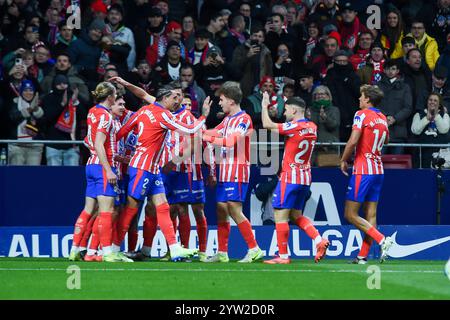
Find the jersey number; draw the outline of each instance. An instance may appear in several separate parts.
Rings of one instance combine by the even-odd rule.
[[[298,147],[300,150],[300,152],[296,154],[295,158],[295,162],[298,163],[302,164],[306,161],[300,158],[307,153],[309,151],[311,153],[314,147],[315,143],[315,141],[311,141],[311,145],[310,144],[308,140],[304,140],[300,142]],[[309,147],[311,146],[311,150],[308,149],[310,149]]]
[[[380,133],[378,129],[374,129],[376,130],[373,130],[374,136],[375,134],[374,142],[372,150],[372,153],[375,153],[376,151],[381,152],[382,148],[383,148],[384,142],[386,138],[386,131],[384,131],[380,139]]]

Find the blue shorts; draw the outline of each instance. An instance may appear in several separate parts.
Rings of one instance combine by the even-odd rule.
[[[240,202],[244,202],[245,200],[248,188],[248,183],[226,182],[218,182],[216,192],[216,202],[225,202],[229,201]]]
[[[346,199],[351,201],[358,202],[378,202],[383,183],[384,177],[383,173],[376,175],[352,175],[349,184],[347,192]]]
[[[189,203],[193,204],[198,203],[205,203],[205,195],[204,184],[203,180],[191,180],[188,173],[185,173],[173,171],[166,175],[163,174],[164,187],[165,187],[167,199],[169,204],[185,203]]]
[[[95,200],[99,196],[117,197],[119,191],[117,186],[113,186],[107,181],[106,174],[104,170],[102,165],[98,164],[88,164],[85,169],[87,182],[86,193],[86,197],[94,198]],[[116,168],[112,167],[113,172],[117,175],[117,171]]]
[[[133,168],[135,167],[129,167],[129,174],[128,195],[132,197],[137,200],[141,201],[145,199],[145,197],[154,195],[156,194],[165,193],[163,181],[160,174],[154,174],[144,170]]]
[[[303,211],[305,204],[310,192],[310,185],[293,184],[281,182],[279,180],[273,194],[272,203],[273,207],[277,209],[292,209],[299,210]]]

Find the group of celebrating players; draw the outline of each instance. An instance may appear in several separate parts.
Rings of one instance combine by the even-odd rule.
[[[97,104],[88,111],[88,132],[84,142],[91,154],[86,166],[87,184],[85,206],[76,222],[69,260],[128,262],[150,259],[152,242],[158,225],[169,247],[165,259],[175,261],[188,260],[195,256],[202,262],[229,262],[228,247],[230,228],[229,216],[234,220],[248,247],[247,255],[237,262],[251,263],[262,259],[264,255],[256,240],[250,223],[241,210],[247,193],[250,173],[250,139],[253,129],[252,120],[240,107],[242,92],[237,82],[225,82],[218,91],[219,103],[227,117],[216,127],[208,130],[204,124],[212,103],[208,97],[202,107],[202,114],[197,120],[189,110],[190,101],[184,97],[179,82],[173,82],[158,89],[155,98],[143,90],[118,77],[98,84],[93,94]],[[263,262],[270,264],[287,264],[291,262],[288,252],[289,220],[293,221],[314,241],[316,248],[315,263],[324,258],[330,243],[320,235],[309,219],[302,214],[312,181],[310,160],[317,137],[317,126],[305,117],[306,102],[295,96],[285,102],[285,123],[273,123],[269,115],[270,97],[264,92],[262,103],[262,120],[264,128],[276,131],[285,137],[285,148],[279,180],[273,196],[273,203],[279,252],[278,256]],[[345,207],[345,218],[366,234],[360,251],[353,263],[365,264],[373,238],[381,247],[381,262],[385,259],[392,242],[391,237],[384,237],[376,228],[376,209],[383,178],[383,167],[381,161],[381,150],[389,135],[386,117],[375,107],[384,95],[378,87],[366,85],[361,87],[360,110],[355,115],[352,134],[342,156],[341,169],[347,176],[348,162],[356,146],[356,154]],[[206,184],[216,188],[218,247],[217,254],[207,257],[207,223],[204,212],[205,186],[201,168],[204,161],[210,169]],[[124,87],[148,104],[133,113],[125,108]],[[135,251],[137,240],[137,215],[147,197],[143,227],[144,244],[140,250]],[[191,227],[188,210],[190,204],[196,220],[199,248],[189,249],[189,241]],[[214,146],[220,146],[218,182],[216,178]],[[129,253],[120,252],[121,245],[128,231]],[[359,207],[364,203],[365,219],[358,216]],[[178,226],[181,244],[175,239]]]

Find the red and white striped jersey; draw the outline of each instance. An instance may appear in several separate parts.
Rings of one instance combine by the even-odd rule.
[[[164,143],[168,130],[179,132],[189,135],[194,133],[200,129],[205,121],[203,116],[198,121],[191,125],[187,125],[178,121],[171,113],[158,103],[154,103],[143,107],[137,111],[122,129],[118,132],[118,138],[125,136],[132,130],[138,128],[136,150],[129,164],[132,167],[150,172],[158,175],[161,162],[161,157],[164,150]]]
[[[355,159],[353,169],[353,174],[366,174],[370,175],[379,174],[384,174],[383,164],[381,158],[381,153],[384,143],[389,137],[389,131],[386,117],[377,109],[373,107],[358,111],[355,113],[352,130],[361,130],[361,136],[356,147]]]
[[[136,140],[136,132],[134,131],[128,134],[127,136],[117,140],[118,148],[118,154],[122,156],[127,157],[132,156],[135,150]],[[124,113],[121,117],[115,119],[119,128],[119,129],[129,121],[134,113],[133,111],[126,109]],[[128,164],[119,161],[119,172],[122,172],[122,175],[126,173],[128,168]]]
[[[235,182],[248,183],[250,174],[250,135],[253,129],[251,117],[243,111],[241,111],[234,115],[225,117],[223,121],[216,128],[223,137],[225,139],[235,133],[239,133],[243,138],[238,140],[232,147],[221,147],[221,154],[219,168],[219,182]]]
[[[175,159],[182,157],[185,159],[181,161],[175,161],[176,165],[174,171],[188,173],[192,172],[192,161],[191,157],[185,154],[185,152],[190,152],[190,150],[184,150],[189,147],[188,140],[192,138],[177,132],[170,131],[170,139],[172,148],[171,150],[173,155],[172,158]],[[182,123],[189,125],[193,124],[196,119],[191,113],[191,112],[184,107],[183,105],[180,109],[172,113],[177,120]]]
[[[282,170],[280,176],[280,181],[291,184],[311,185],[312,178],[311,173],[311,166],[310,162],[312,153],[317,139],[317,127],[315,123],[306,119],[302,119],[296,121],[278,124],[278,130],[280,134],[287,136],[285,143],[285,148],[282,163]]]
[[[113,160],[115,155],[117,154],[117,145],[116,134],[119,129],[119,127],[113,117],[113,116],[107,108],[98,104],[89,110],[87,118],[87,135],[84,140],[85,144],[89,149],[91,154],[86,164],[101,164],[95,149],[95,139],[97,132],[101,132],[106,135],[106,139],[104,145],[108,162],[111,167],[117,167],[117,163]]]

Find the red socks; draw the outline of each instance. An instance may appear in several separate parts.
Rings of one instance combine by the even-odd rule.
[[[313,225],[309,219],[303,216],[299,216],[296,221],[296,223],[301,230],[305,231],[305,232],[312,240],[316,239],[316,237],[320,235],[318,231]]]
[[[228,222],[221,222],[217,224],[218,230],[217,228],[218,235],[218,251],[221,252],[228,252],[228,245],[229,235],[231,228],[230,223]]]
[[[174,228],[173,229],[173,224],[170,217],[170,208],[167,202],[156,207],[157,216],[157,220],[162,232],[164,235],[166,240],[169,245],[177,244]]]
[[[108,247],[112,245],[112,225],[113,227],[112,218],[112,212],[100,212],[99,217],[98,229],[99,233],[100,241],[102,247]]]
[[[359,257],[367,257],[369,253],[372,242],[372,238],[366,237],[365,237],[363,241],[363,243],[360,250],[358,254]]]
[[[243,237],[247,244],[249,249],[253,249],[253,248],[257,247],[257,243],[253,233],[252,228],[250,223],[247,219],[237,225]]]
[[[372,226],[367,232],[367,236],[368,235],[372,238],[379,244],[384,239],[384,235],[379,232],[376,228]]]
[[[158,221],[156,220],[156,216],[145,216],[144,225],[144,246],[149,247],[151,247],[153,243],[153,238],[155,237],[157,226],[158,228]]]
[[[289,232],[290,228],[288,223],[286,222],[282,222],[280,223],[276,223],[277,240],[278,244],[279,251],[279,255],[286,254],[288,254],[288,244]]]
[[[191,227],[190,219],[189,214],[185,213],[187,214],[181,214],[178,216],[179,222],[179,232],[181,243],[185,248],[189,248],[189,242]]]
[[[73,237],[73,246],[79,246],[86,228],[87,224],[92,216],[88,213],[84,209],[79,216],[76,222]]]
[[[91,240],[89,245],[89,249],[96,250],[98,249],[100,241],[99,236],[98,226],[99,222],[99,217],[95,217],[95,218],[91,220],[95,220],[94,221],[92,229],[92,235]]]
[[[199,245],[199,251],[202,252],[206,252],[207,244],[207,223],[206,218],[203,214],[202,216],[197,216],[195,217],[197,226],[197,230]]]
[[[114,238],[114,244],[118,246],[120,246],[125,237],[125,235],[128,231],[131,223],[138,211],[138,208],[134,208],[126,207],[125,208],[120,216],[118,224],[117,233],[117,238]]]
[[[80,247],[85,248],[87,247],[88,242],[91,235],[94,222],[97,219],[93,218],[90,218],[87,224],[81,240],[79,244]]]

